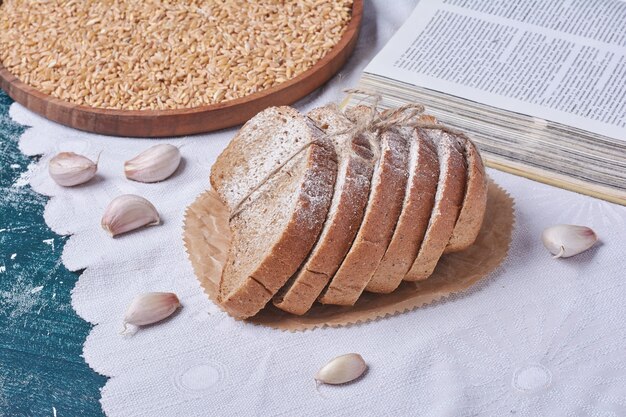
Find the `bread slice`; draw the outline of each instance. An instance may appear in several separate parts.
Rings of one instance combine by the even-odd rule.
[[[332,148],[313,143],[298,154],[247,197],[230,220],[232,242],[220,282],[218,300],[223,309],[236,318],[244,319],[256,315],[266,304],[296,271],[305,259],[320,234],[330,206],[337,169],[336,156]]]
[[[440,165],[440,171],[434,206],[426,233],[416,258],[403,280],[414,281],[426,279],[432,274],[452,235],[460,210],[464,196],[467,173],[467,169],[461,146],[455,136],[438,129],[425,129],[429,136],[437,146]]]
[[[308,143],[324,141],[326,135],[309,119],[291,107],[271,107],[256,115],[244,125],[217,159],[212,167],[210,179],[212,186],[232,212],[239,204],[270,176],[290,159],[303,150]]]
[[[403,207],[390,243],[379,265],[366,287],[367,291],[378,293],[389,293],[397,288],[412,265],[416,257],[428,226],[434,204],[439,175],[439,162],[437,154],[437,150],[425,130],[418,128],[405,128],[401,131],[409,138],[410,144],[409,176],[403,203]]]
[[[316,244],[305,263],[273,299],[274,305],[287,312],[300,315],[308,311],[336,271],[349,250],[363,219],[368,198],[371,178],[374,166],[374,153],[365,134],[357,134],[349,130],[355,126],[334,104],[311,110],[308,116],[314,121],[333,139],[338,157],[338,174],[331,205],[325,225]]]
[[[446,248],[444,253],[454,252],[464,250],[473,244],[476,239],[481,228],[486,208],[487,200],[487,178],[483,162],[476,146],[469,138],[463,136],[459,138],[462,143],[467,166],[467,181],[465,194],[460,213],[453,231],[452,236]]]
[[[356,237],[348,253],[326,289],[318,299],[323,304],[353,305],[357,300],[373,275],[391,240],[403,203],[408,175],[409,145],[405,137],[394,130],[390,129],[379,135],[380,147],[380,156],[373,173],[371,184],[371,189],[364,218]]]

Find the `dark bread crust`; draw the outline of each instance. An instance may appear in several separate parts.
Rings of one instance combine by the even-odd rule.
[[[254,220],[238,230],[256,232],[255,239],[246,239],[245,233],[235,233],[220,285],[218,303],[234,318],[244,319],[255,315],[271,300],[280,309],[295,314],[305,314],[317,300],[324,304],[353,305],[364,291],[388,293],[396,289],[402,280],[415,281],[429,278],[443,253],[463,250],[473,243],[481,227],[486,207],[487,178],[481,157],[474,143],[463,135],[431,129],[405,127],[387,128],[376,141],[373,133],[351,134],[347,147],[335,146],[324,132],[323,112],[329,110],[340,112],[335,106],[325,106],[316,120],[315,109],[305,122],[297,111],[287,107],[271,108],[245,125],[214,164],[211,175],[211,184],[228,204],[234,219],[242,210],[248,216],[234,224],[240,226],[250,219]],[[277,173],[282,177],[275,184],[290,184],[283,189],[279,186],[254,189],[254,183],[260,182],[259,172]],[[347,116],[364,129],[372,116],[370,107],[358,106]],[[299,147],[296,170],[287,169],[279,162]],[[274,222],[260,220],[267,209],[271,213],[281,213]],[[304,146],[289,141],[286,125],[294,126],[294,141],[302,141]],[[248,259],[243,268],[232,267],[234,259]],[[243,196],[245,204],[233,206],[237,196]],[[238,244],[255,242],[244,247],[245,251],[237,251]],[[278,205],[280,195],[293,197]],[[337,181],[338,168],[343,176]],[[265,125],[271,119],[276,126]],[[337,152],[342,154],[339,167]],[[288,164],[295,166],[296,158]]]
[[[357,300],[365,288],[383,256],[390,242],[399,216],[402,208],[408,175],[409,144],[404,137],[394,130],[388,130],[380,135],[380,143],[387,143],[387,146],[381,146],[381,154],[377,169],[372,180],[372,185],[364,218],[353,244],[327,288],[320,297],[319,301],[324,304],[347,305],[353,305]]]
[[[437,135],[439,157],[440,163],[440,176],[437,189],[436,198],[427,231],[416,258],[403,280],[409,281],[416,281],[428,278],[433,272],[449,241],[456,223],[464,197],[467,171],[461,145],[458,142],[456,137],[435,129],[427,129],[429,136]],[[444,164],[445,157],[448,162]]]
[[[301,315],[306,313],[326,286],[348,252],[362,222],[368,199],[374,156],[369,142],[363,134],[350,134],[345,148],[345,166],[339,174],[344,176],[342,185],[337,181],[333,203],[334,213],[329,215],[324,232],[301,268],[290,281],[274,298],[273,302],[276,307],[293,314]],[[342,124],[342,115],[336,107],[331,106],[312,110],[309,116],[329,132],[342,131],[344,127],[353,125],[346,119]],[[338,126],[326,126],[334,120]]]
[[[472,245],[476,239],[481,228],[486,209],[488,188],[487,177],[482,159],[476,145],[468,138],[464,136],[458,139],[464,144],[464,153],[467,165],[468,175],[465,194],[463,204],[451,238],[444,252],[445,253],[455,252],[463,250]]]
[[[345,191],[337,209],[339,214],[334,217],[332,228],[324,242],[317,249],[314,258],[309,259],[304,267],[298,272],[296,280],[286,293],[279,298],[274,300],[274,305],[283,310],[291,313],[300,315],[307,312],[328,283],[349,250],[363,218],[369,194],[369,187],[365,187],[362,181],[355,177],[361,176],[369,170],[371,175],[371,167],[365,160],[350,160],[346,173]]]
[[[390,293],[398,287],[415,260],[428,226],[434,203],[439,174],[439,162],[436,149],[424,130],[407,128],[404,132],[409,135],[408,140],[416,142],[410,150],[416,153],[413,159],[413,166],[408,167],[412,172],[409,185],[407,184],[404,204],[390,244],[384,256],[366,287],[366,291],[377,293]]]
[[[278,239],[273,242],[266,255],[243,282],[227,294],[222,290],[227,287],[224,281],[232,277],[228,274],[232,258],[237,253],[232,244],[222,276],[218,301],[223,309],[236,318],[243,319],[253,316],[259,312],[296,271],[307,256],[320,234],[329,209],[337,171],[336,155],[332,147],[313,143],[304,151],[306,156],[306,165],[300,181],[299,192],[295,206],[288,222]],[[276,207],[277,210],[282,210],[286,207]]]

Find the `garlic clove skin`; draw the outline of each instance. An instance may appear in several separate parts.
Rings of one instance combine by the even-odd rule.
[[[570,257],[585,251],[592,247],[598,241],[598,237],[592,229],[584,226],[560,224],[545,229],[542,234],[542,240],[545,247],[552,253],[554,258],[563,258]]]
[[[152,324],[162,320],[173,314],[180,306],[180,302],[176,294],[163,292],[148,292],[140,295],[134,298],[127,310],[124,319],[124,325],[129,324],[140,326]]]
[[[58,184],[62,186],[69,187],[85,183],[92,179],[96,175],[97,169],[97,163],[84,156],[71,152],[61,152],[49,160],[48,169],[50,177]]]
[[[124,169],[127,178],[138,182],[151,183],[164,180],[171,176],[179,166],[181,159],[181,155],[179,149],[175,146],[168,144],[160,144],[149,148],[130,160],[125,162]]]
[[[348,383],[356,379],[362,375],[367,368],[367,365],[361,356],[361,355],[354,353],[339,356],[333,359],[319,370],[315,377],[316,381],[326,384],[332,384],[332,385]]]
[[[106,209],[101,221],[102,228],[108,232],[113,237],[142,227],[156,225],[160,223],[160,217],[155,207],[149,201],[142,197],[135,195],[127,194],[119,196],[112,200]]]

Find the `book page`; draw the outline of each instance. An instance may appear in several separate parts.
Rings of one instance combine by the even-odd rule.
[[[491,106],[567,125],[620,140],[626,141],[626,2],[615,0],[422,0],[409,18],[392,39],[367,67],[365,72],[452,95]]]

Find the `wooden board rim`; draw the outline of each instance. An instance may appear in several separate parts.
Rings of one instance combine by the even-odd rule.
[[[14,100],[37,114],[61,124],[81,130],[105,135],[133,137],[161,137],[182,136],[208,132],[238,125],[246,121],[260,111],[272,105],[288,105],[304,97],[328,81],[346,62],[356,45],[363,13],[363,0],[354,0],[352,8],[352,17],[340,41],[315,65],[300,75],[268,89],[237,99],[218,104],[185,109],[163,110],[134,110],[100,109],[70,103],[47,95],[24,83],[11,73],[0,63],[0,87]]]

